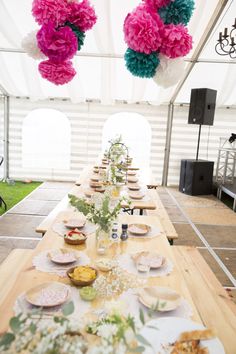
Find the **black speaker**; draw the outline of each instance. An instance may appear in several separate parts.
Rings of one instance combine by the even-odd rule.
[[[190,124],[209,125],[213,125],[215,109],[217,91],[215,90],[210,89],[206,88],[201,88],[197,89],[192,89],[191,92],[190,105],[189,110],[188,123]]]
[[[179,183],[179,191],[189,195],[203,195],[212,194],[213,174],[214,162],[210,161],[200,160],[181,160],[180,182]]]

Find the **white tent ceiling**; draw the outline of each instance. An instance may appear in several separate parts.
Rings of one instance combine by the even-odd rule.
[[[55,97],[69,98],[74,102],[82,102],[88,99],[99,99],[103,103],[110,103],[115,100],[125,100],[129,102],[146,101],[156,104],[170,102],[177,87],[164,90],[159,87],[151,80],[135,78],[126,70],[123,58],[126,47],[123,38],[123,22],[128,12],[138,5],[141,0],[91,0],[98,16],[98,22],[91,31],[87,32],[85,44],[78,56],[73,60],[78,73],[72,82],[61,87],[56,86],[42,79],[37,69],[38,63],[21,52],[21,40],[29,32],[37,28],[31,13],[31,6],[32,0],[0,0],[0,84],[11,96],[28,96],[34,100]],[[220,4],[227,3],[225,9],[210,36],[199,58],[200,62],[195,64],[176,98],[176,102],[184,103],[189,101],[189,94],[192,87],[210,87],[218,90],[218,105],[236,105],[236,88],[234,84],[236,77],[236,62],[216,54],[214,48],[220,30],[233,24],[236,11],[236,0],[195,0],[195,9],[194,14],[189,24],[189,31],[194,40],[194,47],[186,59],[190,61],[194,59],[194,55],[209,27],[209,22],[216,9]],[[204,63],[200,60],[223,60],[227,63]],[[186,68],[190,65],[186,61]]]

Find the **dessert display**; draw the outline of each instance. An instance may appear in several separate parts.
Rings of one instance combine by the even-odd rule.
[[[84,218],[72,218],[68,220],[65,220],[64,222],[65,226],[70,229],[81,228],[85,225],[86,221],[86,219]]]
[[[84,233],[75,228],[75,229],[68,232],[64,235],[64,241],[69,244],[79,245],[80,244],[84,243],[86,241],[87,237]]]
[[[98,269],[104,272],[107,272],[114,268],[115,264],[116,263],[112,260],[107,258],[102,258],[96,261],[96,265]]]
[[[133,259],[136,265],[149,265],[150,269],[157,269],[163,266],[166,262],[166,258],[159,254],[154,252],[144,251],[132,255],[132,259]]]
[[[91,285],[97,277],[97,270],[92,267],[88,266],[79,266],[71,268],[67,272],[67,274],[70,280],[76,285],[80,286],[84,286]]]
[[[79,258],[77,257],[76,257],[75,253],[70,251],[66,249],[61,248],[61,249],[56,250],[48,253],[48,258],[53,262],[57,264],[69,264],[74,262]]]
[[[81,299],[85,300],[86,301],[92,301],[96,298],[97,294],[96,288],[95,290],[94,288],[90,286],[86,286],[82,288],[79,291]]]
[[[147,234],[151,229],[152,228],[148,225],[144,224],[129,224],[128,228],[128,232],[130,232],[130,233],[138,236],[142,236]]]
[[[208,348],[204,347],[204,343],[202,346],[201,340],[208,340],[214,338],[215,336],[212,330],[208,329],[204,329],[206,330],[197,330],[186,332],[181,333],[181,334],[178,340],[171,346],[171,350],[170,354],[180,354],[184,353],[195,354],[208,354],[209,352]]]
[[[169,288],[165,287],[149,287],[141,289],[140,288],[138,295],[139,301],[145,306],[153,310],[163,312],[175,310],[180,304],[181,300],[181,296],[175,291]]]
[[[69,288],[65,285],[61,283],[55,282],[49,282],[47,283],[41,284],[27,291],[25,295],[26,300],[32,305],[40,307],[52,307],[60,305],[64,303],[68,298],[70,293]]]

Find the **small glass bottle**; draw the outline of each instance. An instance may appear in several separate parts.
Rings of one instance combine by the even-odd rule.
[[[118,241],[119,236],[118,235],[118,223],[113,223],[112,229],[111,236],[112,241]]]
[[[122,224],[122,230],[121,235],[120,237],[121,241],[126,241],[128,238],[128,224]]]

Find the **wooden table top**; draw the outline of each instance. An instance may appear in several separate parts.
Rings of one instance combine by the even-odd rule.
[[[195,290],[199,283],[198,282],[199,275],[196,272],[196,277],[191,277],[192,285],[189,285],[184,276],[186,267],[183,259],[182,264],[181,257],[177,259],[163,232],[159,236],[151,238],[130,238],[125,242],[113,244],[109,251],[111,258],[117,254],[128,253],[132,253],[145,250],[156,251],[165,256],[172,261],[174,268],[169,276],[149,278],[149,284],[169,287],[180,293],[191,305],[193,314],[192,319],[207,326],[212,325],[225,347],[228,354],[233,354],[236,347],[236,319],[235,315],[229,306],[222,311],[217,297],[207,297],[203,302],[197,295]],[[67,284],[71,284],[67,278],[62,278],[56,275],[37,271],[32,266],[32,258],[40,252],[45,250],[65,247],[83,251],[87,253],[91,260],[91,265],[98,258],[95,247],[95,234],[89,235],[87,240],[86,245],[76,246],[70,246],[64,243],[63,238],[56,233],[50,228],[36,248],[26,261],[25,265],[11,288],[1,292],[0,307],[1,318],[0,323],[0,332],[6,330],[9,318],[12,316],[14,303],[18,295],[37,285],[47,281],[58,281]],[[144,223],[160,227],[159,223],[157,218],[152,216],[141,216],[121,215],[119,221],[122,223]],[[69,210],[60,214],[55,221],[58,222],[75,214]],[[209,290],[202,285],[201,291],[204,298],[204,292],[209,293]],[[0,286],[4,286],[0,280]]]

